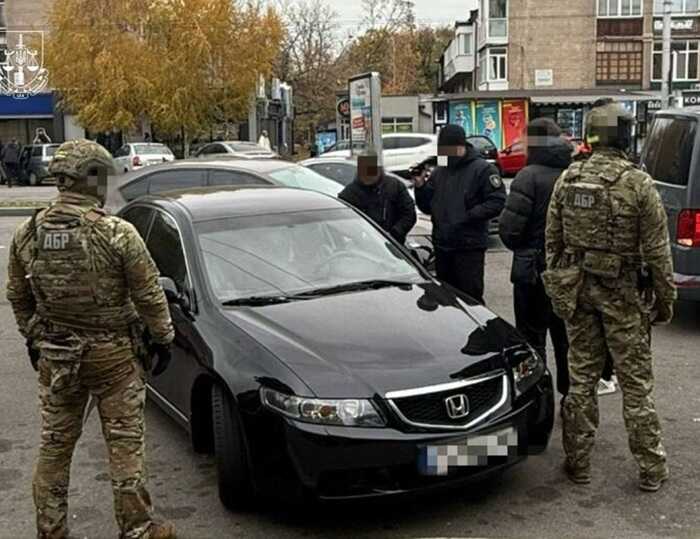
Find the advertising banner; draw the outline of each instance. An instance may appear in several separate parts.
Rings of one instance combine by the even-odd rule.
[[[349,78],[350,117],[351,139],[353,143],[352,148],[353,154],[372,152],[376,153],[380,165],[382,165],[381,110],[380,112],[381,86],[379,74],[373,72]]]
[[[518,100],[516,101],[505,101],[502,105],[503,131],[503,142],[505,148],[521,140],[525,132],[528,120],[528,105],[526,100]]]
[[[496,101],[478,101],[475,106],[476,112],[475,116],[476,120],[476,134],[485,136],[491,139],[498,149],[503,149],[502,138],[502,134],[500,110],[500,102]]]
[[[467,136],[471,136],[475,134],[474,123],[474,103],[471,101],[467,102],[458,102],[450,103],[449,110],[449,123],[462,126]]]

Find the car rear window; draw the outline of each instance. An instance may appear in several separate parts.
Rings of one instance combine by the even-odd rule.
[[[645,144],[645,152],[643,163],[648,173],[657,181],[682,186],[688,185],[690,169],[697,129],[696,119],[679,117],[656,117],[650,133]]]
[[[238,143],[236,144],[229,144],[228,146],[232,148],[236,152],[240,152],[244,153],[249,152],[269,152],[265,148],[253,143],[248,144],[242,143]]]
[[[169,148],[164,145],[150,144],[135,144],[134,147],[135,153],[139,155],[173,155]]]

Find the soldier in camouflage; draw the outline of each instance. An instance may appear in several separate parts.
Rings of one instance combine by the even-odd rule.
[[[623,413],[631,451],[640,469],[640,489],[656,492],[669,475],[654,398],[649,323],[662,324],[671,322],[676,294],[672,279],[672,265],[666,216],[659,196],[650,177],[632,165],[624,152],[630,146],[632,118],[620,105],[612,103],[591,110],[586,121],[587,140],[594,150],[589,160],[572,164],[557,181],[549,209],[546,230],[547,271],[543,277],[557,314],[565,320],[570,343],[569,368],[571,387],[563,405],[563,443],[566,456],[565,471],[572,481],[583,484],[590,483],[590,457],[599,420],[596,387],[609,349],[623,394]],[[640,274],[643,266],[651,272],[649,288],[643,291]]]
[[[169,345],[174,336],[166,300],[158,282],[158,271],[134,226],[101,210],[105,198],[107,177],[113,166],[112,156],[101,146],[88,140],[66,142],[58,148],[48,170],[56,178],[59,195],[49,206],[18,227],[11,244],[7,293],[21,333],[25,337],[32,366],[39,372],[39,393],[42,423],[41,443],[33,484],[39,538],[56,539],[67,537],[67,503],[70,465],[74,448],[81,434],[83,417],[90,395],[96,401],[109,454],[115,511],[122,538],[175,538],[173,525],[154,521],[151,500],[146,487],[144,426],[145,388],[143,363],[154,353],[158,359],[153,375],[163,371],[170,359]],[[152,341],[149,354],[144,354],[143,329],[148,328]]]

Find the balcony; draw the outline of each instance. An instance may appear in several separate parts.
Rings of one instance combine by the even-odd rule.
[[[489,40],[507,39],[508,35],[508,18],[492,18],[488,20],[488,36]]]

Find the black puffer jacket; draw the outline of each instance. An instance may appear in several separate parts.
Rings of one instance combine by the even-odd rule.
[[[427,182],[415,191],[416,202],[421,211],[432,216],[433,230],[433,241],[435,246],[443,250],[479,250],[487,248],[489,221],[499,215],[503,208],[506,196],[504,185],[496,167],[485,161],[473,147],[468,146],[466,155],[448,166],[435,168]]]
[[[338,197],[364,213],[401,243],[405,243],[406,237],[417,221],[415,205],[404,183],[397,179],[390,176],[382,175],[382,177],[376,184],[369,186],[362,184],[357,178],[342,190]]]
[[[540,148],[529,148],[528,165],[520,171],[512,182],[504,211],[499,220],[499,234],[504,244],[511,250],[533,249],[544,250],[546,218],[550,200],[556,180],[572,162],[572,148],[565,140],[561,139],[549,146]]]

